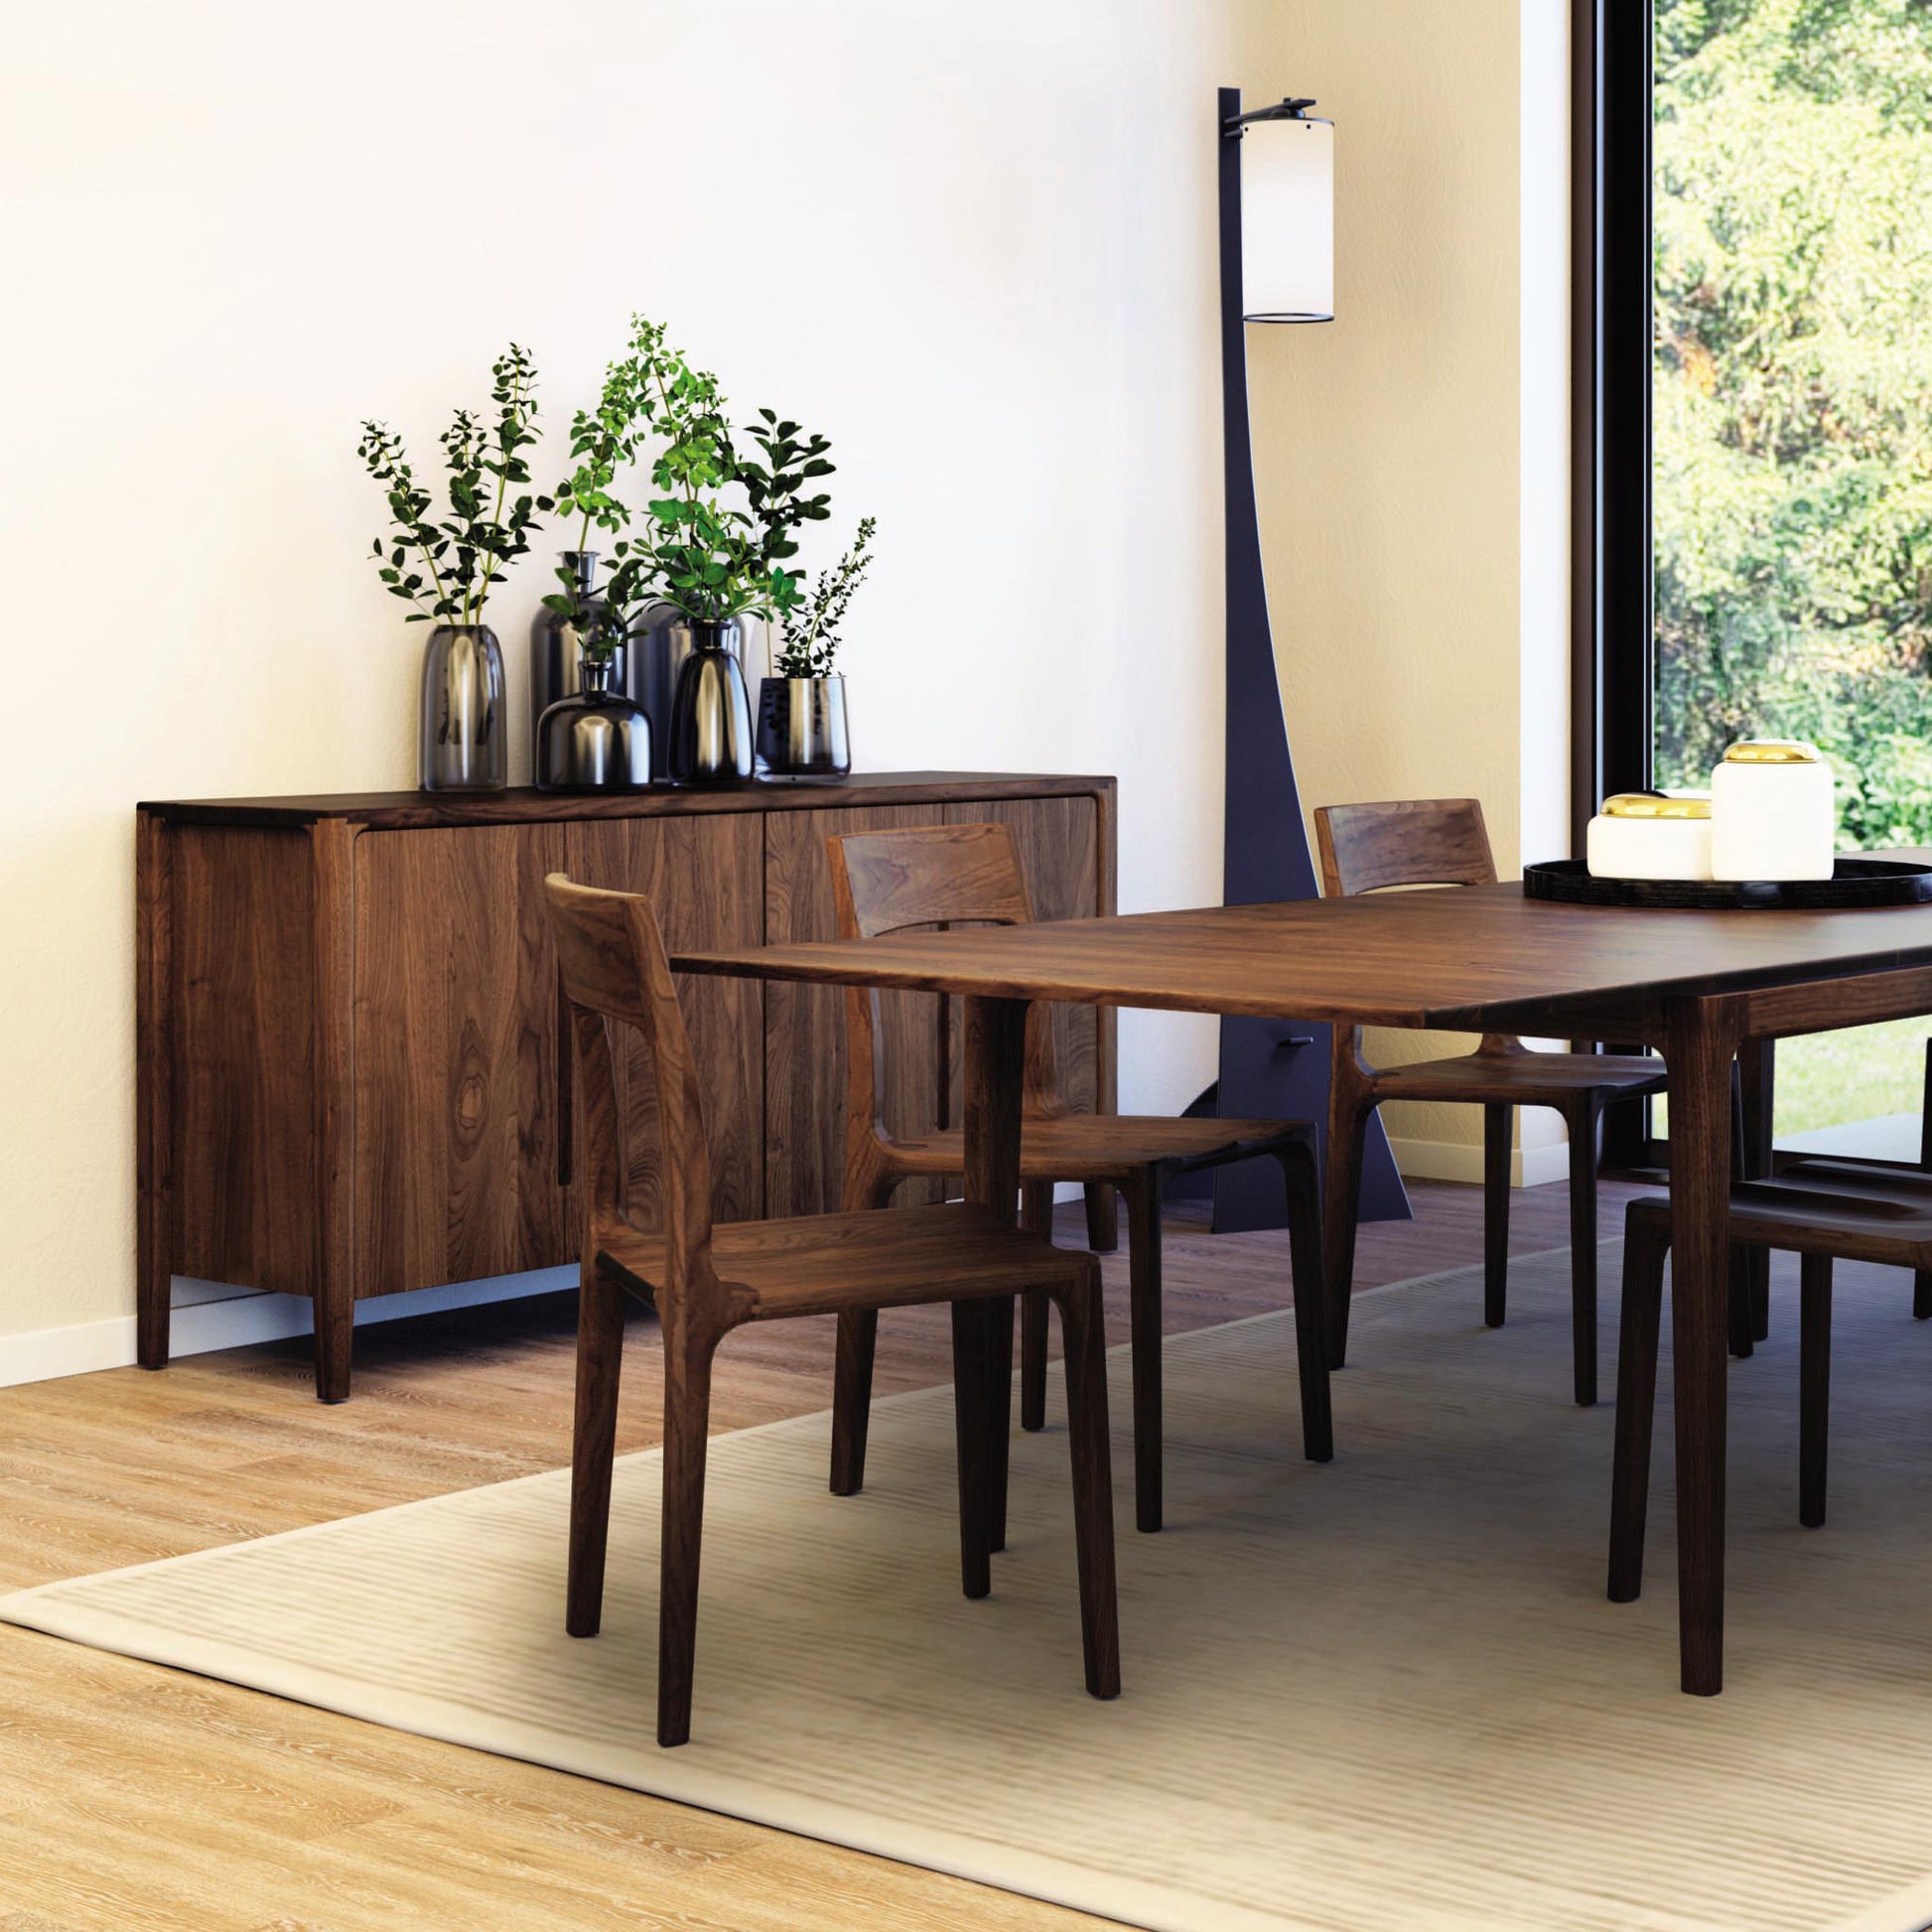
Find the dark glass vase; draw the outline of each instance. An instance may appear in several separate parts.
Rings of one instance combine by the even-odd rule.
[[[756,741],[756,775],[770,782],[837,783],[850,776],[851,762],[843,676],[831,674],[814,677],[764,677],[760,684]]]
[[[688,786],[728,786],[750,782],[754,768],[753,725],[749,695],[739,655],[742,632],[738,621],[707,622],[688,620],[689,651],[678,668],[666,755],[669,775],[673,783]]]
[[[532,625],[530,659],[530,728],[533,747],[539,721],[550,706],[581,691],[582,638],[579,625],[567,617],[540,607]],[[599,553],[594,551],[563,551],[560,559],[574,579],[575,595],[586,617],[595,618],[605,606],[596,589]],[[624,649],[620,644],[612,661],[610,688],[621,691],[626,688]]]
[[[544,792],[632,792],[647,789],[651,781],[651,728],[643,709],[623,691],[613,688],[614,666],[610,659],[582,659],[578,669],[579,690],[547,707],[538,721],[534,749],[534,782]]]
[[[497,639],[488,626],[442,624],[434,626],[425,648],[420,701],[419,776],[422,789],[441,791],[484,791],[504,788],[507,784],[503,663]]]

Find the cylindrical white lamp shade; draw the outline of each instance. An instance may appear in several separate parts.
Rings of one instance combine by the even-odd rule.
[[[1243,316],[1249,322],[1310,322],[1333,320],[1333,123],[1316,118],[1287,117],[1251,121],[1242,132],[1241,168]]]

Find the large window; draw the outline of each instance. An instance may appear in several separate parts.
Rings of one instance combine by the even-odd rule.
[[[1727,743],[1746,736],[1811,739],[1835,766],[1843,848],[1932,844],[1932,6],[1925,0],[1653,0],[1647,49],[1605,43],[1597,95],[1605,166],[1648,197],[1648,263],[1615,239],[1597,263],[1613,387],[1618,327],[1633,335],[1636,304],[1618,310],[1617,276],[1648,271],[1647,438],[1612,439],[1601,481],[1611,515],[1600,531],[1606,577],[1636,580],[1616,546],[1647,542],[1649,621],[1600,629],[1605,715],[1625,721],[1599,777],[1701,786]],[[1779,1051],[1777,1129],[1780,1141],[1856,1129],[1873,1150],[1915,1153],[1923,1022],[1790,1043]],[[1650,153],[1642,154],[1624,115],[1642,115]],[[1645,488],[1627,472],[1647,454]]]

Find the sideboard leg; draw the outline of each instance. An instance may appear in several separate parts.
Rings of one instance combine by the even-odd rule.
[[[315,1375],[318,1400],[330,1404],[345,1401],[349,1393],[352,1353],[353,1300],[345,1296],[317,1296],[315,1303]]]
[[[157,816],[144,811],[137,816],[136,883],[137,912],[136,1055],[137,1359],[145,1369],[162,1369],[169,1361],[172,1282],[173,1016],[173,895],[167,824]]]
[[[314,1288],[317,1395],[326,1404],[345,1400],[349,1391],[354,1303],[354,1266],[351,1126],[353,999],[353,861],[355,829],[342,819],[324,819],[311,829],[314,902],[314,955],[315,1233]]]

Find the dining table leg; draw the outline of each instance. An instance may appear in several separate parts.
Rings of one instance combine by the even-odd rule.
[[[962,1001],[961,1057],[965,1199],[986,1207],[1009,1225],[1019,1221],[1021,1123],[1029,1002],[1002,998],[970,997]],[[987,1387],[986,1440],[983,1466],[996,1492],[985,1497],[984,1516],[992,1549],[1003,1547],[1008,1460],[1003,1438],[1011,1417],[1010,1366],[1007,1388]],[[1011,1337],[1012,1306],[1009,1300],[986,1317]]]
[[[1731,1068],[1739,1037],[1740,1003],[1731,997],[1674,999],[1667,1009],[1664,1043],[1669,1082],[1672,1236],[1672,1305],[1675,1406],[1681,1688],[1691,1695],[1712,1696],[1723,1688],[1728,1260],[1726,1239],[1732,1133]]]

